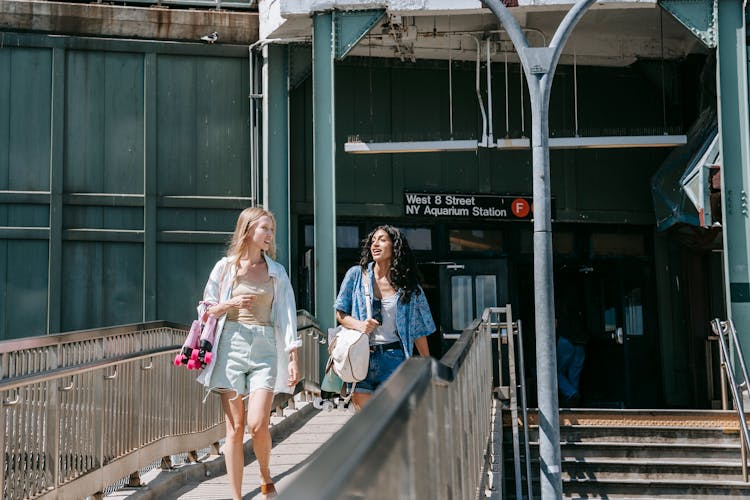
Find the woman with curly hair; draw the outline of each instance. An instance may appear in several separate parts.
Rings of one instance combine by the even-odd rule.
[[[350,268],[345,275],[335,304],[337,321],[346,328],[358,330],[369,335],[370,359],[367,377],[356,384],[352,400],[358,411],[368,400],[374,391],[410,356],[415,346],[421,356],[430,356],[426,336],[435,331],[435,325],[423,290],[420,285],[415,259],[405,236],[395,226],[383,225],[374,229],[362,243],[360,263]],[[363,287],[363,277],[370,294],[372,317],[368,318],[366,304],[367,296]]]

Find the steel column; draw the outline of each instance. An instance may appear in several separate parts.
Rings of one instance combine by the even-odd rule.
[[[143,185],[144,193],[143,218],[143,298],[142,321],[155,321],[157,317],[157,201],[158,194],[157,155],[157,56],[154,52],[145,54],[144,59],[144,132]]]
[[[719,106],[719,134],[721,142],[722,168],[722,192],[724,267],[728,316],[736,326],[744,352],[750,352],[750,249],[748,242],[750,235],[750,225],[748,218],[747,196],[750,189],[750,135],[748,129],[750,116],[748,112],[748,78],[746,33],[744,3],[736,0],[718,0],[717,82]]]
[[[555,69],[566,41],[575,26],[587,9],[596,0],[578,0],[562,21],[547,48],[531,48],[517,21],[499,0],[486,0],[486,4],[498,18],[510,37],[520,58],[528,84],[532,110],[532,151],[533,167],[532,174],[534,209],[534,275],[536,343],[539,416],[540,482],[542,499],[556,500],[562,497],[560,438],[557,389],[556,350],[554,324],[554,299],[550,177],[549,154],[549,129],[548,116],[550,95]]]
[[[263,48],[263,67],[262,72],[263,92],[263,170],[265,174],[263,182],[263,198],[265,206],[276,216],[276,235],[277,259],[290,273],[290,240],[289,151],[288,60],[288,46],[267,44]]]
[[[314,160],[313,168],[314,186],[314,204],[315,314],[324,332],[335,324],[334,315],[334,300],[336,293],[336,204],[335,175],[335,110],[334,87],[334,21],[332,12],[316,13],[313,22],[313,138]]]
[[[50,172],[50,206],[49,229],[48,292],[48,303],[47,334],[60,332],[62,324],[62,266],[63,184],[65,105],[66,48],[53,48],[52,93]]]

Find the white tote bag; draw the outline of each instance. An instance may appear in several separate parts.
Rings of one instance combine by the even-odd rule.
[[[337,375],[345,382],[355,383],[364,379],[367,375],[369,364],[369,336],[357,330],[349,329],[341,325],[329,330],[329,352],[330,356],[326,367],[326,371],[332,368]],[[362,274],[362,284],[366,298],[367,319],[371,318],[371,309],[369,279],[369,273],[365,270]]]

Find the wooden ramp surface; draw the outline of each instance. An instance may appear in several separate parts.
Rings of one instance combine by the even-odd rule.
[[[312,403],[298,403],[298,409],[295,414],[285,417],[286,423],[280,418],[272,417],[272,434],[273,444],[270,467],[278,492],[282,490],[309,461],[311,455],[346,423],[354,414],[353,409],[335,409],[331,411],[322,411],[312,408]],[[224,457],[215,455],[206,459],[204,464],[191,464],[183,467],[193,471],[181,473],[182,466],[173,471],[155,471],[151,474],[144,475],[145,488],[125,488],[106,498],[137,500],[155,499],[164,500],[206,500],[231,499],[229,484],[225,471]],[[244,468],[242,493],[245,500],[261,499],[259,473],[257,463],[253,454],[249,435],[245,435],[245,450],[246,464]],[[278,425],[281,421],[286,425]]]

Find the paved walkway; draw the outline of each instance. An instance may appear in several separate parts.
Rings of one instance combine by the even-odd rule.
[[[352,409],[335,409],[331,411],[322,411],[314,409],[311,404],[298,404],[298,410],[283,418],[272,416],[272,432],[273,446],[271,458],[271,470],[278,491],[282,491],[305,465],[313,453],[348,421],[354,413]],[[144,500],[154,498],[169,500],[214,500],[231,498],[228,480],[225,471],[223,455],[208,458],[203,464],[194,464],[183,466],[194,470],[181,474],[177,471],[155,471],[149,475],[144,475],[145,488],[134,489],[126,488],[106,498],[127,498],[131,500]],[[259,473],[249,437],[246,434],[245,447],[246,463],[243,476],[243,491],[245,500],[261,499]]]

